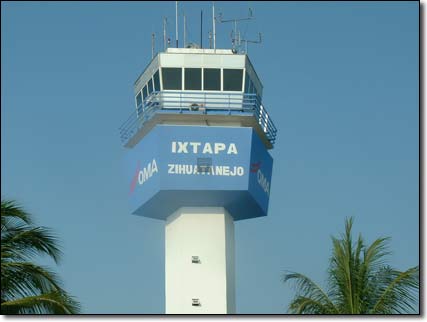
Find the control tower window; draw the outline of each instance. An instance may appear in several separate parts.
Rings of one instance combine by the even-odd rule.
[[[246,72],[245,87],[245,93],[252,94],[257,94],[257,90],[248,74]]]
[[[162,68],[163,89],[166,90],[182,90],[182,69],[180,68]]]
[[[251,80],[248,87],[248,92],[252,94],[256,93],[255,92],[255,89]]]
[[[148,95],[147,86],[148,85],[144,86],[142,93],[143,91],[143,100],[145,100]]]
[[[241,69],[224,69],[223,72],[223,90],[226,91],[242,91],[243,74],[243,70]]]
[[[220,91],[221,89],[221,70],[219,69],[205,68],[204,71],[204,90],[213,90]]]
[[[156,71],[156,72],[153,77],[154,83],[154,90],[156,91],[160,91],[160,86],[159,71]]]
[[[250,93],[254,94],[258,94],[257,91],[257,90],[253,82],[251,80]]]
[[[142,99],[141,92],[139,92],[136,97],[136,104],[138,112],[140,112],[140,110],[142,107]]]
[[[250,82],[251,82],[249,77],[247,73],[246,72],[245,83],[245,91],[243,92],[248,93],[250,93]]]
[[[153,83],[152,79],[150,79],[147,86],[148,86],[148,92],[150,95],[153,91]]]
[[[185,68],[185,90],[200,90],[202,89],[201,84],[201,68]]]

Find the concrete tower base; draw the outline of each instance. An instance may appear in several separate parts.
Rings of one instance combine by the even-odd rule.
[[[179,209],[167,218],[165,230],[165,276],[166,314],[235,314],[235,267],[234,244],[234,224],[233,219],[223,207],[184,207]]]

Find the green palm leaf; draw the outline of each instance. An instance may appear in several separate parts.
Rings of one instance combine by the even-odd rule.
[[[80,309],[79,303],[63,289],[61,281],[56,274],[47,268],[38,265],[32,262],[37,256],[46,255],[58,263],[61,255],[57,238],[49,228],[34,226],[30,215],[13,201],[1,200],[1,311],[5,314],[71,314],[78,313]]]
[[[402,272],[394,270],[389,267],[385,267],[381,273],[378,282],[380,286],[379,289],[379,297],[374,304],[371,312],[375,314],[383,313],[387,314],[413,312],[415,311],[414,303],[415,305],[417,298],[417,293],[419,286],[419,267],[414,267]]]
[[[386,265],[386,258],[390,253],[388,249],[389,238],[379,238],[370,245],[365,245],[361,235],[359,235],[357,241],[353,242],[351,232],[354,218],[346,219],[344,234],[339,238],[332,237],[333,251],[328,272],[328,291],[324,292],[321,288],[306,276],[297,273],[285,274],[284,282],[295,280],[296,294],[289,306],[289,312],[300,314],[387,314],[414,313],[418,304],[419,274],[418,265],[403,272],[393,269]]]
[[[12,300],[1,303],[1,311],[5,314],[74,314],[78,313],[80,309],[80,305],[74,299],[62,292],[58,291],[54,291],[54,292]]]
[[[320,287],[309,278],[302,274],[293,272],[291,272],[284,275],[283,282],[294,281],[294,286],[297,290],[297,299],[290,304],[289,309],[292,313],[300,314],[300,313],[309,311],[313,313],[322,314],[328,313],[332,314],[338,312],[336,308],[332,302],[329,298]]]
[[[12,255],[20,259],[28,259],[35,256],[42,255],[49,255],[55,262],[59,262],[61,252],[57,245],[58,242],[56,237],[49,229],[42,227],[35,227],[33,228],[20,226],[11,231],[5,232],[2,236],[1,240],[2,244],[2,252],[8,251]]]

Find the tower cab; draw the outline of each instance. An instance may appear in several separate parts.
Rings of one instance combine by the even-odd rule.
[[[158,53],[151,61],[134,84],[135,104],[135,109],[127,120],[120,128],[120,137],[123,145],[128,148],[133,147],[158,124],[237,127],[251,127],[257,133],[267,149],[273,149],[277,131],[262,102],[262,93],[263,87],[247,55],[243,54],[237,54],[230,49],[169,48],[164,52]]]

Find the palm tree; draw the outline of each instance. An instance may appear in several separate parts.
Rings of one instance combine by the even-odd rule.
[[[289,312],[299,314],[391,314],[414,313],[418,302],[419,276],[419,266],[414,267],[402,272],[394,269],[385,264],[385,256],[389,254],[387,247],[388,238],[379,238],[370,245],[366,246],[360,234],[355,244],[353,243],[351,233],[354,218],[346,219],[345,234],[339,239],[333,237],[333,253],[330,260],[328,275],[328,291],[326,292],[309,278],[299,273],[291,272],[284,275],[283,282],[293,282],[297,292],[295,297],[289,305]]]
[[[36,264],[31,261],[38,255],[48,255],[58,264],[61,253],[57,245],[57,239],[48,228],[33,226],[30,214],[27,213],[13,201],[1,200],[1,314],[75,314],[79,312],[80,304],[63,289],[57,275],[45,267]]]

